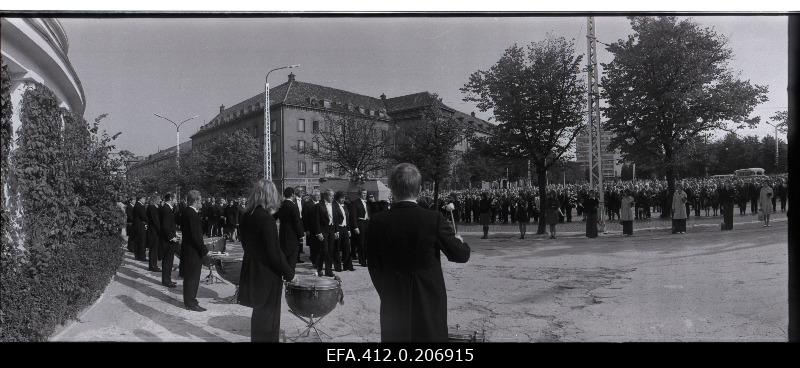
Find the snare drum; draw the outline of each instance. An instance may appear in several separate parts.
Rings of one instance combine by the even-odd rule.
[[[299,277],[293,282],[286,283],[286,289],[285,294],[288,306],[292,312],[300,316],[320,318],[331,312],[335,307],[337,302],[343,304],[343,293],[341,287],[341,282],[333,279],[312,276],[310,277]]]

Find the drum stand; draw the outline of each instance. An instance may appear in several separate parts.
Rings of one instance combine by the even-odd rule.
[[[324,332],[325,331],[320,331],[316,326],[325,316],[319,318],[315,320],[313,315],[307,319],[297,314],[290,309],[289,308],[289,312],[305,323],[307,325],[306,329],[297,336],[293,338],[289,338],[292,342],[296,342],[300,337],[309,337],[312,329],[321,343],[322,339],[321,335],[324,335],[330,339],[332,337]]]
[[[208,266],[209,270],[209,271],[208,275],[204,278],[203,282],[206,284],[222,283],[224,282],[221,278],[217,276],[214,270],[213,266]]]

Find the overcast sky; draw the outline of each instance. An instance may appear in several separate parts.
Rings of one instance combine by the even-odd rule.
[[[477,111],[473,104],[465,103],[459,90],[474,71],[487,69],[497,61],[505,49],[514,43],[524,44],[544,39],[548,31],[574,40],[579,53],[586,52],[586,17],[482,18],[246,18],[62,19],[69,41],[69,57],[81,80],[87,99],[86,119],[90,120],[102,113],[110,113],[104,124],[108,131],[123,133],[118,140],[118,148],[131,150],[138,155],[146,155],[174,145],[176,132],[171,124],[155,117],[154,112],[178,121],[198,114],[199,117],[181,127],[182,142],[217,113],[220,104],[230,106],[263,91],[263,76],[269,69],[288,64],[301,64],[300,69],[292,69],[298,80],[346,90],[375,97],[383,93],[390,97],[423,91],[438,93],[446,104],[468,113],[473,111],[486,120],[490,115]],[[728,37],[735,56],[731,66],[744,79],[769,86],[769,101],[757,107],[755,113],[767,120],[775,111],[787,109],[787,18],[783,16],[730,16],[726,17],[694,17],[695,21]],[[631,33],[628,20],[623,17],[596,17],[596,35],[600,41],[610,43]],[[272,87],[285,82],[290,70],[280,70],[269,75]],[[598,43],[599,62],[609,62],[612,56]],[[772,128],[764,124],[763,128],[741,134],[772,134]]]

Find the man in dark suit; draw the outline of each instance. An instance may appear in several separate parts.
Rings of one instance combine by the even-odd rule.
[[[321,251],[317,258],[316,267],[318,277],[323,275],[322,270],[324,263],[325,271],[324,275],[330,277],[335,276],[332,269],[333,257],[335,250],[335,228],[333,220],[333,190],[327,190],[321,194],[321,200],[316,206],[316,220],[312,222],[313,227],[312,231],[320,244]]]
[[[337,191],[334,197],[333,210],[333,220],[336,230],[334,236],[336,245],[334,253],[334,266],[337,273],[343,270],[350,271],[354,271],[350,249],[351,223],[349,212],[345,203],[345,193],[341,191]]]
[[[151,200],[146,209],[148,223],[147,236],[147,246],[149,250],[148,259],[149,263],[148,270],[156,272],[160,272],[161,270],[158,263],[160,259],[161,231],[161,227],[159,215],[159,204],[160,200],[159,195],[155,194],[151,196]]]
[[[301,222],[304,224],[303,219],[303,207],[305,192],[303,187],[299,186],[295,188],[294,202],[298,210]],[[304,254],[303,245],[303,240],[301,240],[298,245],[298,255],[297,262],[301,263],[304,262],[300,259],[299,254]],[[303,238],[305,238],[305,234],[303,234]]]
[[[321,244],[315,235],[317,234],[312,231],[315,227],[314,222],[317,221],[316,207],[320,200],[320,194],[318,190],[314,190],[312,193],[311,199],[303,204],[302,215],[302,220],[304,228],[306,231],[306,239],[308,243],[310,254],[310,262],[315,266],[321,250]]]
[[[171,193],[166,193],[163,198],[164,202],[159,211],[159,215],[161,222],[161,254],[162,262],[161,266],[162,276],[162,285],[173,289],[177,284],[171,280],[172,271],[174,260],[174,253],[173,249],[176,245],[177,241],[177,232],[175,213],[176,200]]]
[[[280,221],[279,232],[279,244],[284,254],[291,269],[294,269],[299,258],[298,245],[302,240],[304,233],[303,226],[300,219],[299,211],[294,200],[294,189],[291,187],[286,187],[283,192],[284,199],[279,209],[272,217]]]
[[[225,233],[226,239],[233,241],[235,237],[235,232],[238,225],[238,213],[239,215],[238,205],[234,200],[230,200],[224,210],[225,224]]]
[[[200,307],[196,297],[199,286],[200,276],[203,264],[202,259],[207,255],[208,250],[203,240],[200,215],[201,199],[200,193],[196,190],[191,190],[188,194],[187,199],[188,207],[183,215],[184,223],[182,228],[181,265],[184,279],[183,286],[183,297],[185,306],[190,310],[195,311],[205,311],[205,308]]]
[[[421,176],[415,165],[404,163],[394,166],[388,178],[394,201],[390,210],[373,215],[368,231],[367,243],[368,271],[380,298],[381,342],[448,342],[447,307],[447,296],[440,261],[440,253],[444,253],[449,261],[461,263],[467,262],[470,255],[470,248],[454,231],[445,218],[439,212],[422,209],[416,202],[420,190]]]
[[[365,267],[368,265],[366,258],[365,247],[365,241],[368,228],[368,223],[372,210],[369,202],[368,201],[368,193],[366,189],[362,189],[359,194],[360,195],[359,199],[353,201],[353,206],[351,210],[351,223],[353,226],[353,231],[354,235],[353,240],[356,255],[357,255],[360,266]]]
[[[143,261],[147,261],[146,254],[146,241],[147,217],[145,203],[145,197],[142,195],[137,195],[137,202],[134,207],[133,212],[133,232],[135,245],[134,247],[136,260]]]
[[[132,253],[135,253],[135,243],[133,233],[133,211],[135,203],[135,199],[131,198],[125,206],[126,220],[126,234],[128,238],[127,245],[127,250]]]

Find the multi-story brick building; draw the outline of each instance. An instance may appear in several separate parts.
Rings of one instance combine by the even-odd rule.
[[[477,135],[488,135],[493,125],[470,114],[462,113],[443,104],[433,94],[426,92],[391,98],[382,95],[376,98],[321,85],[297,81],[294,74],[289,74],[287,82],[270,89],[270,112],[272,168],[272,179],[280,189],[287,186],[302,187],[308,190],[319,187],[319,178],[337,176],[343,174],[334,172],[328,162],[315,160],[297,151],[295,147],[315,147],[314,135],[323,129],[325,113],[335,116],[349,115],[375,122],[380,134],[391,136],[397,125],[420,118],[420,111],[437,102],[443,111],[454,116]],[[243,129],[259,139],[259,143],[263,147],[264,127],[264,92],[228,107],[220,106],[219,113],[191,137],[191,148],[200,149],[215,136]],[[137,165],[137,170],[168,164],[167,153],[143,161]],[[385,179],[385,172],[371,173],[379,179]],[[465,140],[457,148],[463,151],[467,149],[468,144]],[[174,158],[174,147],[166,151],[173,152],[172,163]],[[181,155],[186,152],[182,146]]]

